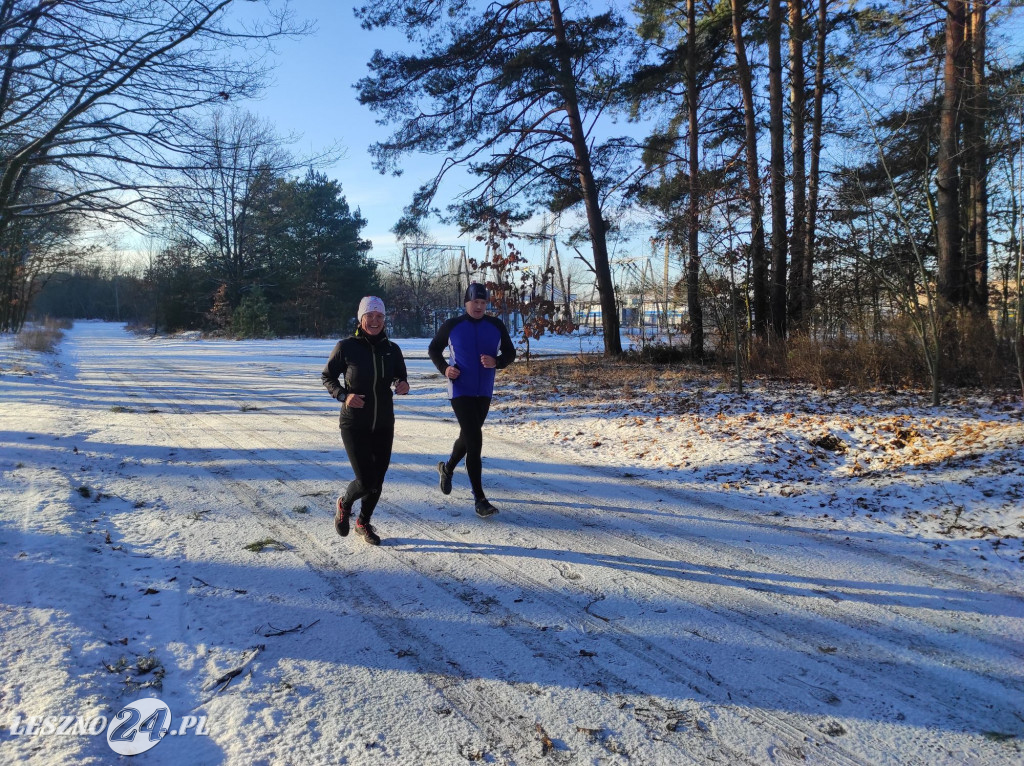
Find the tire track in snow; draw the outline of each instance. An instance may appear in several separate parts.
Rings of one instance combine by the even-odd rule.
[[[353,591],[351,580],[354,576],[360,581],[358,590],[371,595],[380,612],[360,611],[360,618],[367,621],[386,647],[414,646],[416,650],[407,655],[414,671],[462,717],[482,733],[493,756],[508,759],[512,763],[534,760],[530,750],[536,750],[537,735],[532,722],[522,714],[530,707],[525,684],[507,683],[511,699],[502,700],[474,688],[478,681],[477,675],[467,670],[438,642],[415,626],[416,621],[393,606],[388,599],[392,594],[380,592],[369,578],[347,569],[347,562],[318,536],[307,532],[277,509],[288,504],[272,503],[248,478],[244,481],[234,479],[226,472],[214,471],[232,493],[252,511],[273,537],[289,544],[292,552],[329,585],[331,599],[349,603],[343,594]],[[277,449],[269,458],[253,453],[254,447],[245,445],[211,422],[227,418],[221,415],[197,414],[181,407],[179,403],[147,391],[150,397],[179,412],[173,418],[162,413],[149,413],[168,434],[173,434],[192,451],[212,457],[213,449],[203,446],[195,434],[200,431],[206,439],[213,436],[227,448],[245,457],[250,464],[258,464],[265,477],[280,485],[284,492],[297,498],[310,495],[294,489],[311,483],[277,467],[273,455],[294,457],[295,451]],[[699,748],[707,758],[727,758],[729,763],[756,764],[741,753],[704,741]],[[707,762],[674,744],[666,762],[699,764]],[[387,546],[379,552],[391,556],[410,569],[430,579],[432,572],[411,566]],[[135,391],[146,390],[146,384],[139,376],[118,372],[131,380]],[[498,679],[516,676],[516,669],[506,664]],[[199,422],[200,428],[192,429],[190,422],[179,422],[181,416]],[[120,385],[113,373],[110,381]]]
[[[732,705],[728,690],[720,691],[716,698],[695,683],[694,678],[707,678],[715,687],[723,684],[703,667],[689,662],[618,626],[613,629],[588,614],[590,628],[616,645],[624,657],[635,664],[638,659],[654,667],[647,671],[649,679],[666,678],[717,705]],[[296,451],[282,446],[271,434],[260,432],[259,437],[273,446],[272,458],[267,458],[251,445],[245,446],[229,433],[231,424],[217,425],[213,421],[228,419],[224,415],[191,411],[177,402],[162,399],[166,404],[179,410],[179,414],[198,420],[206,437],[213,435],[226,446],[262,466],[265,474],[298,495],[307,496],[315,493],[294,490],[312,483],[278,467],[291,460],[274,460],[273,455],[289,458],[301,458]],[[788,720],[791,716],[760,711],[756,728],[768,731],[772,736],[765,744],[765,750],[774,745],[780,753],[802,753],[808,742],[815,743],[814,758],[817,763],[854,764],[862,761],[822,735],[812,722]],[[553,609],[564,608],[564,595],[542,580],[528,576],[518,567],[498,565],[489,557],[481,556],[480,564],[502,579],[537,594]],[[287,518],[270,508],[247,485],[224,476],[244,496],[249,497],[249,507],[258,509],[263,522],[272,524],[276,535],[294,544],[294,527]],[[519,624],[527,630],[516,637],[536,654],[549,650],[553,640],[549,634],[542,639],[530,640],[530,636],[545,626],[536,625],[508,610],[501,618],[506,623]],[[319,538],[306,536],[314,545],[302,545],[303,557],[316,571],[329,574],[339,561],[329,554],[327,560],[322,559],[323,545]],[[436,537],[437,531],[403,508],[381,501],[429,538]],[[754,762],[736,750],[725,748],[719,754],[732,763]],[[208,452],[189,436],[189,428],[175,424],[166,426],[189,440],[195,450]],[[396,557],[403,565],[429,578],[434,574],[427,569],[416,565],[410,557]],[[643,688],[623,677],[617,677],[618,688],[630,689],[634,694],[645,695]],[[400,617],[396,612],[381,626],[373,624],[378,633]],[[138,388],[145,388],[145,382],[135,376],[134,383]],[[567,657],[574,647],[560,642]],[[479,706],[469,701],[462,704],[462,710]],[[682,675],[677,668],[680,664],[690,672]],[[495,713],[494,718],[505,720],[509,716]],[[472,584],[464,581],[459,586],[472,588]],[[514,676],[514,669],[508,668],[509,677]],[[579,687],[585,685],[587,679],[580,679]],[[417,636],[417,642],[426,640],[425,636]],[[754,708],[758,703],[747,701]]]
[[[644,553],[644,557],[651,560],[661,559],[669,561],[679,557],[679,549],[657,541],[658,527],[664,524],[655,525],[645,521],[644,526],[629,533],[624,533],[617,529],[615,525],[609,523],[595,511],[590,511],[591,518],[584,522],[590,529],[597,528],[605,534],[617,540],[617,544],[614,550],[617,554],[623,552],[618,543],[633,545],[632,550],[639,550]],[[701,544],[709,548],[709,558],[721,561],[721,556],[728,554],[729,559],[734,560],[741,548],[720,543],[709,538],[700,539]],[[419,517],[403,508],[384,502],[385,507],[391,507],[398,516],[404,516],[405,522],[413,525],[420,524],[420,529],[427,530],[428,535],[437,536],[438,531],[434,526],[426,526]],[[784,632],[779,636],[766,635],[771,640],[786,648],[788,651],[801,652],[807,641],[799,642],[795,641],[795,637]],[[763,614],[763,610],[756,608],[758,604],[756,600],[749,602],[753,605],[750,610],[742,613],[742,619],[735,622],[746,629],[751,629],[751,621],[756,626],[759,615]],[[531,526],[538,531],[558,532],[564,534],[568,531],[557,526],[546,526],[531,519]],[[922,645],[914,650],[925,653],[930,651],[939,654],[948,652],[947,647]],[[769,560],[767,556],[745,558],[744,566],[751,568],[755,565],[760,565]],[[776,594],[766,594],[756,598],[767,599],[770,597],[788,599],[795,602],[799,597],[792,597]],[[814,689],[813,685],[809,685],[806,680],[794,678],[792,684],[794,688],[801,686]],[[901,619],[905,618],[912,623],[923,623],[928,624],[928,620],[922,620],[920,614],[909,618],[901,614]],[[545,501],[549,499],[541,497],[545,485],[552,486],[544,480],[539,480],[541,487],[535,494]],[[548,588],[548,592],[554,600],[564,599],[564,595]],[[892,606],[877,605],[873,608],[882,611],[900,611]],[[294,484],[305,480],[297,478],[293,475],[286,475],[289,484]],[[237,450],[247,455],[251,455],[251,449],[236,444]],[[715,605],[711,600],[699,605],[703,608],[709,608],[713,613]],[[847,625],[852,630],[859,630],[863,632],[863,623]],[[601,473],[611,476],[613,472],[609,469],[594,469],[594,473]],[[729,512],[732,516],[749,520],[751,515]],[[528,584],[531,588],[543,585],[539,580],[534,579]],[[679,587],[667,589],[667,593],[678,596]],[[876,681],[885,681],[884,670],[875,676]],[[431,412],[422,408],[419,413],[431,416],[436,416],[436,412]],[[814,533],[801,533],[785,530],[787,534],[800,534],[815,537]],[[286,449],[279,451],[281,455],[296,455],[295,451],[290,453]],[[583,515],[587,513],[586,505],[578,510],[578,515]],[[884,620],[879,620],[872,627],[886,626]],[[905,562],[900,562],[903,569],[916,570],[916,567],[907,567]],[[941,629],[946,625],[937,619],[934,624]],[[821,609],[812,610],[821,617],[825,617]],[[480,555],[479,559],[484,560],[496,558]],[[449,542],[457,542],[456,538],[448,535]],[[835,540],[825,540],[831,545],[837,546]],[[320,410],[307,410],[318,415],[322,414]],[[817,603],[823,604],[827,607],[824,599],[819,599]],[[811,731],[812,736],[818,736],[817,732]],[[295,406],[293,401],[288,400],[289,405]],[[650,535],[642,535],[641,532],[650,532]],[[300,420],[296,415],[295,421],[299,424]],[[577,550],[584,550],[586,546],[581,546]],[[894,642],[901,637],[897,635],[893,640]],[[832,614],[830,619],[836,619],[836,615]],[[805,604],[799,608],[808,609]],[[520,449],[522,445],[512,445]],[[839,615],[845,619],[847,615],[843,614]],[[740,614],[738,609],[731,610]],[[699,666],[695,666],[695,670],[700,670]],[[301,426],[308,429],[308,424]],[[260,434],[266,439],[267,434]],[[809,654],[804,659],[814,656]],[[417,468],[420,474],[423,469]],[[632,519],[632,523],[636,524],[636,520]],[[1003,646],[1004,651],[1009,647]],[[496,438],[492,440],[504,441]],[[867,634],[872,635],[870,629]],[[335,461],[331,460],[332,467]],[[281,446],[278,441],[277,448]],[[891,560],[886,562],[892,564]],[[523,574],[520,569],[519,574]],[[681,495],[686,493],[677,493]]]

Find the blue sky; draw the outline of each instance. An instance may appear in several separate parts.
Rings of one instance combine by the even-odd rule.
[[[368,73],[367,64],[376,48],[390,52],[409,45],[404,36],[392,30],[363,30],[348,3],[331,0],[297,0],[292,4],[297,15],[315,22],[316,32],[304,38],[277,43],[271,84],[261,100],[245,105],[248,109],[269,119],[282,134],[302,134],[292,148],[298,153],[313,154],[337,142],[345,148],[345,157],[324,170],[329,176],[340,182],[350,206],[358,207],[368,222],[363,235],[374,243],[371,257],[380,262],[396,263],[401,250],[390,230],[417,188],[436,173],[442,159],[437,156],[406,155],[402,177],[383,176],[373,168],[367,149],[372,143],[388,136],[393,128],[376,124],[376,116],[358,103],[354,84]],[[427,222],[428,233],[438,244],[466,246],[469,257],[484,258],[483,246],[470,236],[459,237],[457,230],[434,220]],[[646,234],[640,233],[627,243],[612,244],[612,263],[622,260],[628,270],[635,258],[645,259],[650,253]],[[457,174],[450,174],[435,201],[438,208],[445,208],[460,190]],[[522,239],[518,243],[525,258],[540,265],[545,259],[545,246]],[[560,243],[559,248],[565,269],[573,259],[573,252]],[[540,229],[540,220],[523,225],[523,230],[535,232]],[[654,261],[660,275],[660,253]],[[672,272],[678,274],[678,265],[673,261]],[[614,130],[627,129],[620,123]]]
[[[349,3],[338,3],[333,0],[301,0],[293,3],[296,15],[316,22],[316,31],[305,38],[278,43],[272,82],[261,101],[248,104],[246,108],[271,120],[281,133],[301,134],[301,139],[292,147],[298,153],[314,153],[338,141],[346,149],[346,156],[324,171],[342,184],[349,205],[359,208],[368,222],[363,235],[375,244],[370,257],[383,262],[397,261],[400,248],[390,230],[401,215],[414,190],[435,174],[442,160],[436,156],[406,155],[403,177],[383,176],[373,168],[367,147],[390,134],[391,127],[378,125],[374,114],[358,103],[354,84],[368,73],[367,64],[376,48],[391,52],[409,44],[402,35],[392,30],[366,30],[361,27]],[[428,233],[438,244],[465,245],[470,257],[484,258],[483,246],[471,237],[459,237],[457,230],[434,221],[427,222]],[[458,191],[458,182],[447,178],[436,201],[438,207],[444,209]],[[519,245],[527,259],[539,263],[544,259],[544,246],[520,240]],[[647,256],[647,240],[641,237],[637,254]],[[540,221],[523,226],[532,233],[540,228]],[[563,259],[571,259],[573,254],[560,247]]]
[[[345,148],[345,157],[324,171],[341,183],[350,206],[359,208],[368,222],[363,235],[374,242],[373,259],[389,260],[398,250],[390,230],[416,187],[436,170],[438,158],[409,156],[404,176],[397,178],[382,175],[373,169],[367,149],[370,144],[388,135],[391,129],[376,124],[374,115],[357,102],[354,83],[368,72],[366,65],[376,47],[390,52],[405,42],[403,37],[389,31],[361,29],[350,4],[324,0],[304,0],[294,4],[297,15],[316,21],[316,33],[301,39],[278,43],[272,85],[261,100],[247,105],[248,109],[269,119],[282,134],[302,134],[293,148],[298,154],[314,153],[337,142]],[[456,232],[433,222],[429,231],[439,243],[468,245],[472,256],[477,244],[469,238],[457,239]]]

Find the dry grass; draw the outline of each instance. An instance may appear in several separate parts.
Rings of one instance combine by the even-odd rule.
[[[877,388],[923,388],[928,386],[928,373],[920,350],[911,347],[905,336],[895,335],[883,342],[845,338],[835,338],[824,341],[801,336],[792,337],[781,343],[756,345],[751,352],[749,364],[751,373],[793,382],[808,383],[823,389],[851,387],[863,390]]]
[[[797,383],[808,383],[823,389],[851,387],[862,390],[885,388],[928,388],[931,384],[930,374],[920,340],[906,322],[895,322],[874,338],[839,337],[824,339],[795,335],[781,342],[755,344],[751,350],[748,364],[750,373]],[[1013,376],[1011,360],[1000,348],[990,324],[964,317],[947,329],[943,337],[940,370],[943,386],[996,388],[1011,384]]]
[[[720,386],[718,371],[693,365],[642,363],[631,360],[614,360],[595,355],[532,360],[529,365],[516,364],[506,369],[502,376],[503,382],[530,391],[568,395],[580,400],[604,400],[610,396],[625,398],[680,388],[684,382],[703,381],[712,387]]]
[[[823,340],[797,335],[780,342],[754,344],[742,366],[744,381],[766,381],[811,386],[821,390],[929,390],[930,377],[920,345],[907,328],[894,327],[880,340],[837,337]],[[511,366],[505,375],[518,385],[583,397],[669,390],[699,380],[714,388],[732,388],[736,377],[731,353],[709,354],[705,365],[690,361],[666,361],[637,352],[612,360],[596,354],[537,359]],[[1015,386],[1012,365],[993,351],[994,340],[982,338],[976,327],[973,332],[952,338],[942,362],[943,387],[997,390]]]
[[[16,337],[15,344],[18,349],[44,353],[53,353],[57,345],[63,338],[63,330],[70,328],[70,322],[63,320],[55,320],[48,318],[42,324],[24,328]]]

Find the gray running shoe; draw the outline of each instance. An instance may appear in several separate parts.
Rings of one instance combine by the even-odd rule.
[[[475,505],[475,511],[478,516],[483,517],[488,517],[498,513],[498,509],[493,506],[486,498],[476,500]]]
[[[357,520],[355,527],[356,533],[364,538],[367,543],[373,545],[380,545],[381,539],[377,534],[374,527],[370,523],[363,524]]]
[[[452,474],[446,470],[446,465],[444,461],[439,461],[437,467],[439,478],[439,486],[442,493],[446,495],[450,494],[452,490]]]

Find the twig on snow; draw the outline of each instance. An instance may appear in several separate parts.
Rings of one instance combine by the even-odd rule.
[[[299,624],[293,628],[285,629],[278,629],[269,624],[265,627],[271,632],[262,632],[262,625],[253,632],[264,637],[272,637],[279,636],[291,633],[304,632],[319,622],[320,618],[307,625]]]
[[[605,595],[601,595],[589,603],[584,609],[585,612],[590,615],[606,622],[610,622],[610,619],[590,611],[590,607],[599,602],[605,599]]]
[[[215,689],[214,694],[202,704],[206,704],[211,699],[225,690],[234,678],[241,674],[249,663],[263,650],[267,647],[261,644],[251,648],[250,653],[239,666],[226,672],[203,688],[203,692]]]
[[[193,579],[202,585],[208,587],[221,590],[229,590],[239,594],[247,594],[247,590],[243,589],[233,588],[228,588],[226,587],[213,585],[205,581],[200,578],[193,575]]]

